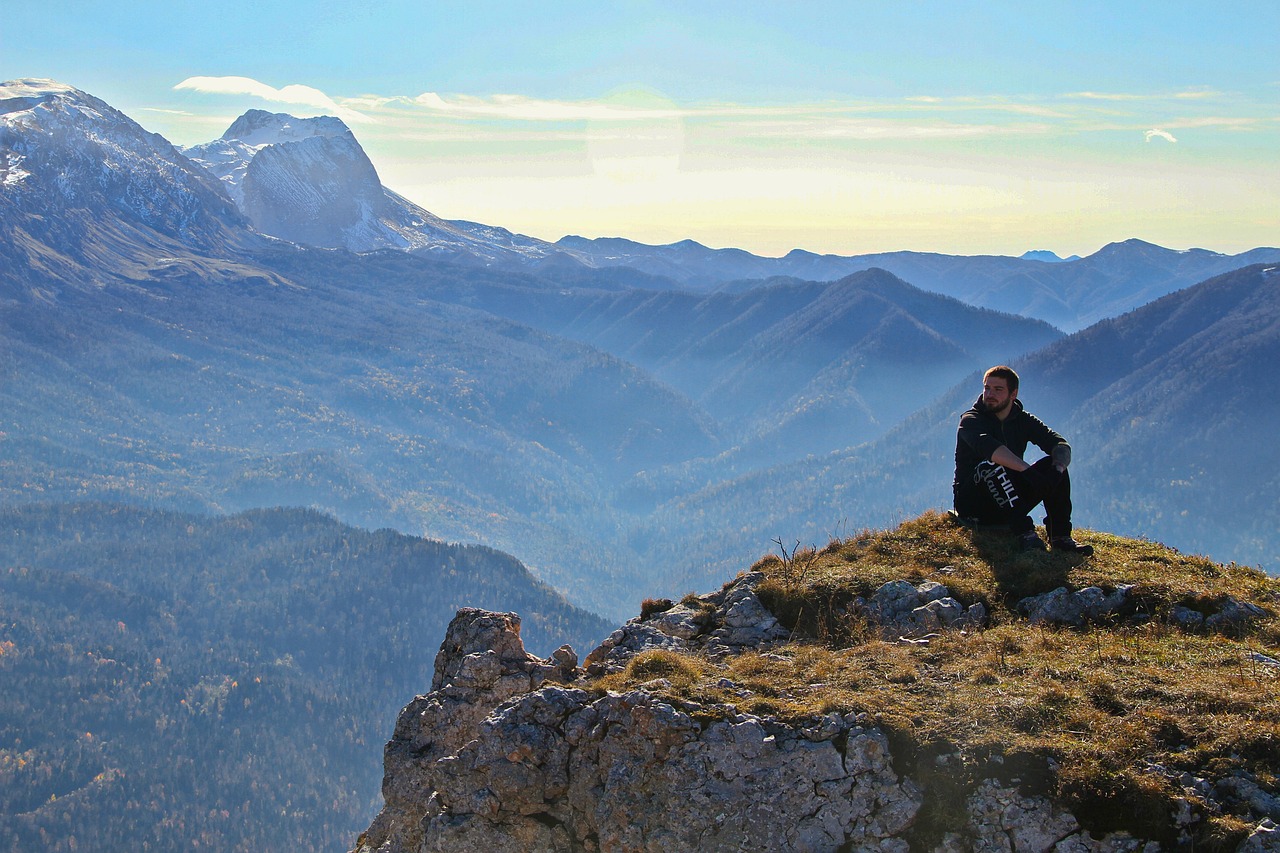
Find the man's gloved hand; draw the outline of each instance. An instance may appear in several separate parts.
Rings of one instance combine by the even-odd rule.
[[[1056,468],[1060,471],[1065,471],[1071,462],[1072,452],[1070,445],[1065,443],[1060,443],[1052,448],[1051,457]]]

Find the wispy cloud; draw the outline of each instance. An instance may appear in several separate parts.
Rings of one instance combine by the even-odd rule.
[[[808,119],[757,121],[750,124],[750,135],[754,138],[829,140],[951,139],[1048,133],[1049,127],[1042,123],[993,123],[907,120],[900,118],[876,118],[824,117]]]
[[[449,99],[431,91],[412,98],[412,104],[425,109],[450,115],[533,121],[641,121],[683,118],[688,112],[672,107],[633,106],[602,101],[571,101],[543,100],[516,95],[495,95],[485,98],[470,96],[453,96]]]
[[[1207,88],[1198,88],[1175,93],[1174,97],[1180,99],[1202,99],[1219,97],[1222,93],[1216,90]]]
[[[578,100],[540,99],[516,94],[495,94],[484,97],[426,92],[414,97],[389,97],[366,95],[340,100],[346,107],[372,110],[390,107],[418,109],[447,118],[541,122],[577,122],[581,121],[634,122],[678,120],[713,120],[734,118],[764,120],[869,114],[892,115],[907,113],[977,112],[984,111],[1051,118],[1070,118],[1070,113],[1056,107],[1000,96],[943,98],[924,95],[897,100],[854,100],[760,105],[720,102],[679,105],[657,96],[629,98],[625,96]]]
[[[1208,88],[1193,88],[1174,92],[1149,92],[1145,93],[1129,92],[1108,92],[1084,91],[1065,93],[1062,97],[1069,99],[1113,101],[1156,101],[1172,99],[1185,100],[1198,100],[1222,97],[1221,91]]]
[[[1186,129],[1203,128],[1222,128],[1234,130],[1245,130],[1257,128],[1260,124],[1260,119],[1248,117],[1216,116],[1202,116],[1200,117],[1184,117],[1172,120],[1164,123],[1166,127]]]
[[[1066,93],[1063,97],[1071,99],[1097,100],[1110,101],[1131,101],[1148,99],[1148,95],[1115,92],[1111,93],[1088,91]]]
[[[1177,139],[1169,132],[1158,128],[1155,128],[1145,131],[1145,138],[1148,143],[1154,138],[1158,138],[1163,139],[1171,143],[1176,143]]]
[[[984,111],[1034,116],[1044,118],[1069,118],[1071,114],[1057,107],[1030,99],[1003,95],[942,97],[926,95],[918,95],[905,98],[906,108],[918,111],[937,112],[973,112]]]
[[[244,76],[200,77],[187,78],[173,87],[178,90],[233,96],[247,96],[283,106],[333,114],[350,122],[376,122],[388,129],[397,128],[401,139],[416,135],[432,139],[484,137],[487,126],[506,124],[499,137],[509,142],[519,139],[581,139],[581,129],[572,125],[669,125],[687,122],[721,123],[754,138],[866,139],[951,138],[1045,132],[1045,125],[994,120],[991,114],[972,120],[968,116],[978,112],[1064,117],[1055,111],[999,98],[934,98],[926,96],[905,100],[826,101],[813,103],[749,104],[722,102],[681,105],[649,92],[622,93],[596,99],[567,100],[547,99],[511,94],[480,96],[426,92],[416,96],[366,94],[350,97],[332,97],[316,88],[297,84],[278,88]]]
[[[211,94],[234,95],[247,95],[274,103],[307,107],[337,116],[345,121],[366,122],[371,120],[368,116],[340,104],[321,91],[309,86],[297,84],[276,88],[248,77],[234,76],[213,77],[205,76],[188,77],[175,86],[175,90],[188,90]]]
[[[483,97],[426,93],[415,98],[399,100],[396,104],[459,120],[476,119],[540,123],[574,122],[633,123],[685,121],[690,122],[731,122],[753,137],[831,139],[950,138],[1047,132],[1046,124],[992,121],[990,116],[974,122],[956,118],[956,114],[1001,113],[1040,118],[1070,118],[1069,112],[996,97],[943,99],[926,96],[890,101],[838,101],[761,105],[753,105],[718,102],[678,106],[672,103],[626,103],[611,99],[572,101],[542,100],[510,94]]]

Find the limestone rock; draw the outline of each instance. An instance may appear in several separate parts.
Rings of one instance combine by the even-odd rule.
[[[645,651],[660,649],[682,652],[690,651],[691,647],[685,640],[665,634],[656,626],[633,620],[611,634],[599,647],[589,654],[585,662],[588,672],[594,675],[622,670],[630,659]]]
[[[384,754],[383,808],[366,835],[381,838],[380,845],[392,845],[385,849],[417,850],[422,838],[420,826],[426,816],[439,810],[431,768],[433,762],[445,758],[473,739],[481,721],[502,701],[529,693],[547,682],[566,682],[577,677],[576,654],[564,646],[548,662],[526,652],[519,634],[519,615],[467,608],[459,611],[449,626],[437,657],[431,693],[415,697],[402,711]]]
[[[1271,819],[1263,819],[1238,849],[1237,853],[1280,853],[1280,829]]]
[[[1158,845],[1148,844],[1123,833],[1113,833],[1097,840],[1082,829],[1074,816],[1043,796],[1028,796],[1011,787],[1005,787],[995,780],[987,780],[979,785],[967,802],[968,824],[963,834],[951,833],[935,853],[1023,853],[1128,853],[1133,852],[1156,853]]]
[[[1232,776],[1218,782],[1214,787],[1214,795],[1230,804],[1242,807],[1253,814],[1264,816],[1274,821],[1280,821],[1280,799],[1267,793],[1254,780],[1238,776]]]
[[[1204,625],[1207,629],[1223,633],[1232,633],[1244,628],[1251,623],[1265,616],[1265,612],[1259,607],[1249,602],[1240,601],[1230,596],[1226,596],[1219,602],[1215,613],[1206,616]]]
[[[1204,615],[1195,610],[1181,605],[1176,605],[1171,609],[1170,619],[1175,625],[1186,631],[1195,631],[1201,629],[1204,624]]]
[[[897,836],[911,825],[923,799],[918,787],[894,771],[886,737],[854,717],[831,714],[804,727],[734,712],[709,725],[645,690],[597,695],[557,682],[566,675],[564,668],[524,653],[514,615],[467,610],[454,619],[438,657],[433,691],[404,708],[386,752],[385,807],[359,842],[358,851],[610,851],[766,849],[770,850],[907,849]],[[749,619],[735,628],[755,626],[751,597],[739,591],[724,598]]]
[[[1095,585],[1072,592],[1063,586],[1042,595],[1025,598],[1017,603],[1016,610],[1026,616],[1031,624],[1046,624],[1080,626],[1101,621],[1122,611],[1128,604],[1131,585],[1121,585],[1109,594]]]
[[[620,628],[589,654],[584,664],[592,675],[621,670],[631,658],[645,651],[663,649],[682,652],[699,651],[712,657],[737,652],[747,648],[765,648],[788,639],[790,635],[758,599],[754,590],[765,577],[761,572],[744,573],[719,592],[697,598],[699,607],[681,604],[646,618],[636,617]]]
[[[929,580],[917,586],[903,580],[886,582],[864,603],[855,602],[853,612],[864,617],[879,627],[879,632],[884,639],[907,638],[920,638],[945,629],[974,629],[985,623],[987,614],[985,606],[978,602],[967,609],[953,598],[947,586]]]

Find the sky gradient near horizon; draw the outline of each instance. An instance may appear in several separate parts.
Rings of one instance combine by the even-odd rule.
[[[186,2],[49,0],[40,4],[9,4],[0,15],[0,80],[46,76],[96,95],[179,146],[209,141],[247,109],[343,117],[371,157],[385,185],[442,217],[483,222],[549,240],[569,234],[625,237],[653,244],[686,239],[778,256],[793,248],[841,254],[902,250],[1015,255],[1032,248],[1085,255],[1110,242],[1136,237],[1173,248],[1201,247],[1231,253],[1280,241],[1280,4],[1269,2],[1003,2],[632,2],[616,4],[483,2]]]

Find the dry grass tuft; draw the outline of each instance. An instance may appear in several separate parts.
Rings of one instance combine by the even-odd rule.
[[[676,605],[669,599],[664,599],[647,598],[642,601],[640,611],[640,615],[642,619],[646,619],[655,614],[669,610]]]

